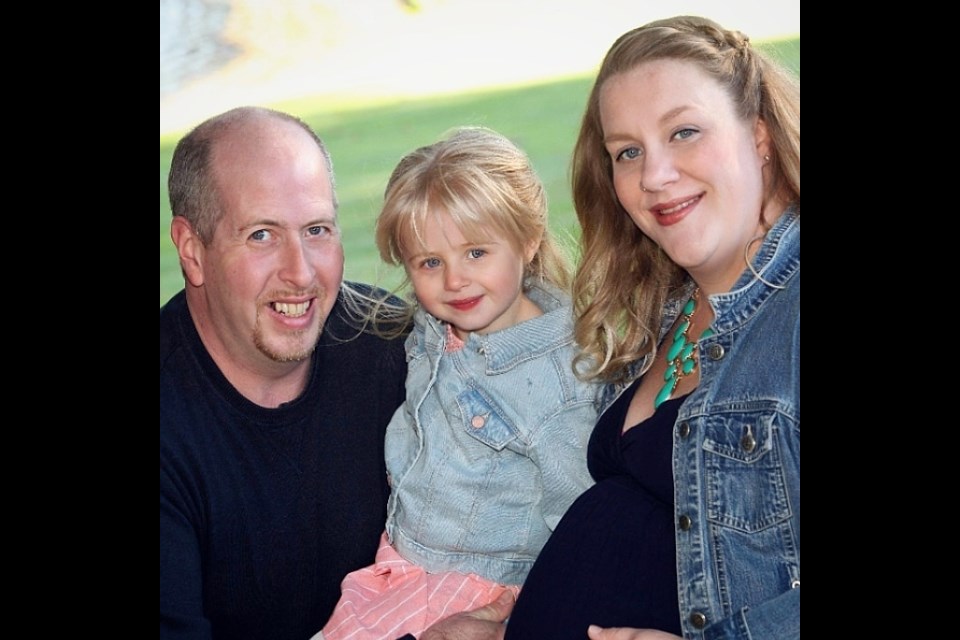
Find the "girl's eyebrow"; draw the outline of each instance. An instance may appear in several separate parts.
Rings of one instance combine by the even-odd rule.
[[[419,253],[411,254],[405,257],[405,261],[412,261],[416,260],[421,259],[430,255],[432,255],[428,253],[424,253],[423,252]]]

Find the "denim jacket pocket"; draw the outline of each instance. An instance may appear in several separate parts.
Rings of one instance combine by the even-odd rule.
[[[718,525],[749,533],[759,531],[789,518],[791,512],[777,440],[779,430],[776,411],[741,411],[714,414],[706,418],[703,446],[706,477],[706,506],[708,519]]]
[[[503,450],[509,443],[517,438],[519,433],[516,427],[504,414],[491,399],[487,397],[478,389],[470,389],[459,394],[458,401],[463,422],[464,431],[474,438],[498,451]]]

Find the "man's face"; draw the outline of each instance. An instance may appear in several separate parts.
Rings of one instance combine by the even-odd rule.
[[[221,347],[232,364],[255,371],[271,362],[295,362],[307,359],[313,351],[325,321],[334,304],[342,278],[344,257],[336,218],[331,181],[324,158],[308,134],[291,123],[277,121],[229,137],[217,143],[212,160],[224,213],[209,245],[203,248],[201,265],[208,320],[220,345],[208,345],[212,352]]]

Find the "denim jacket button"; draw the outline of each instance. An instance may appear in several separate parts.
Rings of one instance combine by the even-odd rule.
[[[479,415],[475,415],[471,420],[471,426],[476,429],[479,429],[483,427],[485,423],[485,418]]]
[[[679,425],[678,430],[679,434],[681,438],[687,438],[690,433],[690,426],[688,422],[684,421]]]
[[[752,433],[748,432],[742,436],[740,443],[741,447],[744,451],[748,453],[752,452],[755,448],[757,443]]]
[[[686,515],[682,515],[679,519],[679,526],[681,530],[686,531],[690,529],[692,525],[692,520]]]
[[[725,353],[724,347],[720,344],[714,343],[709,346],[708,351],[708,357],[712,360],[716,361],[721,359],[724,357]]]
[[[703,629],[707,624],[707,620],[706,616],[702,613],[698,612],[693,612],[689,618],[690,622],[694,628],[699,629]]]

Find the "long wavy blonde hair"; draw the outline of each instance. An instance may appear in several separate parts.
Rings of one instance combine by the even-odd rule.
[[[771,138],[770,172],[764,195],[800,207],[800,93],[798,81],[791,74],[751,46],[747,37],[737,31],[726,30],[706,18],[683,16],[652,22],[621,35],[607,52],[591,92],[572,159],[573,200],[581,228],[581,261],[574,280],[575,332],[586,377],[611,382],[626,381],[631,363],[655,350],[664,303],[679,292],[686,273],[640,231],[622,207],[615,193],[611,160],[604,145],[599,103],[600,90],[608,78],[655,59],[675,59],[693,63],[724,86],[743,122],[751,123],[758,117],[764,120]]]

